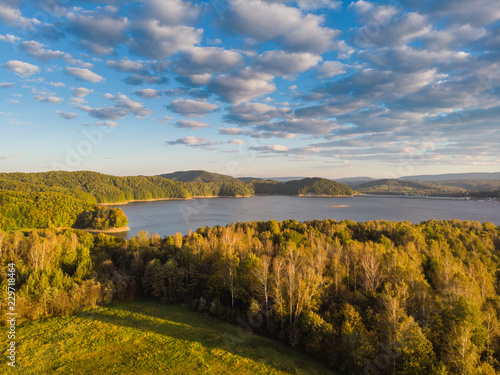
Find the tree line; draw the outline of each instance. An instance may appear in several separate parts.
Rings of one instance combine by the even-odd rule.
[[[106,208],[69,195],[53,192],[30,192],[0,191],[0,229],[7,231],[34,228],[53,228],[72,227],[96,229],[107,229],[127,226],[128,221],[122,209],[115,208]]]
[[[307,179],[284,183],[274,182],[268,183],[252,182],[246,183],[228,176],[204,173],[210,177],[207,181],[195,179],[189,182],[176,181],[158,176],[147,177],[141,176],[120,177],[85,171],[71,172],[58,171],[43,173],[0,173],[0,229],[13,230],[33,228],[72,227],[103,229],[121,226],[123,213],[120,209],[105,210],[98,207],[99,203],[123,202],[131,200],[142,200],[166,198],[177,198],[181,199],[199,196],[220,196],[229,197],[259,194],[274,194],[297,195],[307,194],[328,195],[352,195],[353,191],[344,185],[325,179]],[[265,184],[269,187],[265,189],[260,187]]]
[[[243,322],[256,333],[273,337],[328,362],[337,372],[349,374],[495,374],[500,367],[499,274],[500,228],[492,224],[466,221],[428,221],[421,223],[374,221],[363,223],[328,220],[300,223],[295,220],[239,223],[224,227],[202,228],[185,236],[178,234],[163,238],[143,232],[126,241],[102,234],[96,235],[74,230],[57,231],[52,229],[11,232],[0,232],[0,254],[3,268],[10,262],[17,263],[18,311],[25,320],[72,313],[78,309],[143,296],[159,299],[167,303],[189,304],[192,308],[230,322]],[[1,284],[7,283],[3,272]]]

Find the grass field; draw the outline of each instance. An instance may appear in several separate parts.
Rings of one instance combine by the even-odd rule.
[[[23,324],[18,327],[16,369],[7,367],[5,357],[0,373],[13,374],[93,374],[232,374],[333,374],[316,361],[272,340],[251,334],[245,330],[177,305],[166,305],[150,301],[135,301],[95,309],[72,316],[47,319]]]

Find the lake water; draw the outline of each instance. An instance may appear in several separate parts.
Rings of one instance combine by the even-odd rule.
[[[346,219],[361,222],[380,219],[394,221],[409,221],[416,223],[430,219],[451,219],[474,220],[482,222],[488,221],[500,226],[500,203],[490,201],[477,201],[457,199],[416,198],[369,196],[343,197],[301,197],[279,196],[256,196],[245,198],[222,198],[144,202],[139,202],[120,206],[128,217],[130,231],[118,234],[121,238],[128,239],[139,231],[146,230],[151,234],[156,232],[162,236],[173,235],[176,231],[186,235],[190,229],[194,231],[199,227],[225,225],[240,221],[259,221],[295,219],[301,221],[330,218],[336,220]]]

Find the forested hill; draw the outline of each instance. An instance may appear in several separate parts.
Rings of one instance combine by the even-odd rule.
[[[188,171],[179,171],[171,173],[159,175],[161,177],[172,180],[176,181],[187,182],[203,182],[207,183],[212,182],[239,182],[239,180],[230,176],[209,172],[201,170],[192,170]]]
[[[232,177],[201,171],[178,172],[159,176],[137,176],[121,177],[86,171],[69,172],[59,171],[42,173],[0,173],[0,228],[6,230],[34,228],[60,227],[81,225],[99,229],[107,229],[125,223],[121,210],[98,208],[98,204],[152,199],[187,198],[198,196],[248,196],[256,194],[274,194],[297,195],[311,194],[322,195],[352,195],[353,191],[346,186],[326,179],[306,179],[284,183],[273,181],[269,183],[269,189],[264,189],[254,182],[245,183]]]
[[[181,171],[168,174],[164,174],[159,176],[175,181],[190,182],[206,182],[204,183],[217,182],[229,183],[235,186],[244,186],[252,191],[252,194],[301,195],[353,195],[354,191],[346,185],[328,179],[320,178],[305,178],[297,180],[287,181],[266,180],[248,177],[240,178],[237,179],[229,176],[198,170]]]
[[[463,188],[456,186],[448,186],[425,183],[419,183],[396,179],[384,179],[382,180],[377,180],[364,183],[357,185],[351,185],[358,191],[362,193],[377,194],[413,195],[449,196],[459,196],[464,195],[468,192]]]
[[[284,182],[280,182],[272,180],[265,181],[263,180],[256,180],[249,182],[256,194],[270,194],[293,195],[329,195],[333,196],[340,195],[353,195],[354,191],[349,187],[343,184],[331,180],[320,178],[304,178],[306,179]]]
[[[474,197],[498,197],[500,188],[500,180],[494,179],[471,179],[461,180],[457,179],[449,180],[420,180],[392,179],[383,179],[366,182],[346,182],[350,187],[361,193],[372,194],[418,195],[439,196],[450,196],[463,197],[467,196]]]

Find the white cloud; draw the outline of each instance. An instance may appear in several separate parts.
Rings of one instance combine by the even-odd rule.
[[[220,128],[219,130],[219,134],[226,135],[239,135],[251,133],[251,131],[249,130],[238,128]]]
[[[229,144],[234,145],[243,145],[244,143],[244,141],[240,139],[236,139],[229,141]]]
[[[280,76],[292,75],[309,69],[314,67],[323,60],[320,56],[309,53],[289,53],[279,50],[265,52],[257,57],[257,61],[258,65],[258,69],[268,73]]]
[[[70,120],[75,118],[79,116],[76,113],[72,112],[68,112],[68,113],[60,111],[56,111],[57,115],[58,113],[60,117],[67,120]]]
[[[51,59],[60,59],[64,58],[67,54],[61,51],[46,50],[44,45],[38,42],[34,41],[25,41],[20,44],[20,49],[28,54],[32,57],[40,61],[45,62],[49,61]]]
[[[171,26],[163,25],[157,20],[151,19],[135,24],[136,30],[134,37],[130,40],[129,45],[134,51],[144,56],[154,59],[164,59],[177,53],[191,48],[195,45],[201,42],[201,38],[203,33],[203,29],[195,29],[192,27],[182,25],[178,26]]]
[[[175,71],[184,76],[193,76],[207,74],[210,78],[212,74],[218,74],[223,73],[239,64],[243,61],[242,55],[236,51],[215,47],[193,47],[183,52],[176,63]]]
[[[6,24],[10,26],[18,27],[22,29],[31,29],[42,24],[39,20],[33,18],[31,19],[23,17],[20,11],[8,5],[9,4],[2,3],[0,6],[0,19]]]
[[[10,34],[5,34],[7,35],[0,35],[0,41],[8,42],[13,43],[15,43],[19,41],[21,39],[17,37]]]
[[[189,120],[179,120],[175,125],[176,127],[181,128],[195,130],[203,128],[212,127],[204,122]]]
[[[323,79],[325,78],[329,78],[346,73],[347,69],[348,66],[344,64],[337,61],[326,61],[318,70],[318,78]]]
[[[171,102],[169,109],[174,112],[179,113],[185,116],[192,117],[201,117],[220,108],[216,105],[208,102],[189,99],[178,99]]]
[[[160,119],[155,120],[162,123],[166,125],[167,124],[171,121],[169,120],[173,120],[175,118],[168,116],[164,116]]]
[[[415,2],[411,0],[402,0],[403,5],[410,5],[419,11],[433,17],[443,18],[444,17],[452,24],[472,24],[478,26],[486,26],[496,21],[500,20],[500,8],[497,0],[444,0],[429,2]]]
[[[251,130],[239,128],[219,128],[219,134],[226,135],[242,135],[260,139],[274,138],[281,138],[290,139],[295,137],[297,135],[289,132],[275,131],[263,131]]]
[[[128,19],[121,17],[116,13],[117,8],[108,6],[103,8],[98,8],[94,11],[90,10],[84,10],[81,8],[74,8],[73,11],[66,14],[69,30],[73,32],[79,41],[79,44],[95,53],[99,55],[105,55],[113,53],[115,47],[121,42],[125,41],[125,34],[129,26]]]
[[[49,84],[54,87],[65,87],[65,84],[62,82],[50,82]]]
[[[251,150],[259,151],[263,151],[282,152],[286,152],[290,150],[290,148],[286,146],[282,145],[265,145],[267,146],[250,147]]]
[[[471,58],[471,54],[461,51],[456,52],[448,49],[436,50],[431,50],[419,48],[415,48],[404,45],[395,47],[386,47],[370,50],[362,51],[358,53],[358,58],[363,60],[369,62],[372,67],[376,67],[380,69],[386,69],[389,65],[392,71],[412,72],[415,71],[429,70],[433,68],[438,64],[442,67],[447,66],[454,68],[458,67],[462,64],[467,64]]]
[[[161,91],[153,89],[140,89],[135,92],[135,94],[143,98],[152,99],[156,99],[160,97],[161,97]]]
[[[280,121],[272,121],[259,124],[254,128],[261,131],[278,132],[294,134],[308,134],[318,136],[323,136],[340,127],[338,123],[329,119],[305,118],[297,118],[291,116]]]
[[[12,60],[8,62],[5,65],[7,69],[12,71],[16,74],[22,77],[27,77],[35,74],[39,72],[40,70],[39,66],[34,65],[24,62],[16,60]]]
[[[463,25],[454,25],[438,30],[430,30],[426,35],[422,35],[420,39],[425,43],[425,47],[434,51],[440,52],[446,50],[455,49],[460,46],[467,46],[470,42],[474,42],[482,38],[487,35],[486,29],[473,27],[469,24]]]
[[[212,75],[209,73],[205,73],[201,74],[196,74],[190,75],[188,76],[191,83],[195,85],[203,86],[208,84],[210,83],[212,79]]]
[[[160,84],[168,82],[168,81],[165,77],[153,75],[135,74],[132,75],[124,80],[126,84],[133,85],[158,84]]]
[[[68,74],[76,77],[82,80],[88,81],[96,83],[96,82],[100,82],[104,80],[104,77],[98,75],[87,69],[77,68],[73,67],[69,67],[64,71]]]
[[[338,9],[342,6],[342,2],[338,0],[297,0],[297,5],[302,9],[307,10],[330,9],[334,9],[334,10]]]
[[[118,126],[118,123],[114,121],[100,121],[96,122],[96,125],[99,126],[115,127]]]
[[[73,92],[73,96],[77,98],[83,98],[87,96],[94,91],[83,87],[78,87],[80,88],[76,88]]]
[[[130,60],[128,57],[118,60],[107,60],[106,65],[113,68],[118,71],[123,72],[142,72],[146,70],[146,66],[139,62]]]
[[[216,77],[209,85],[210,89],[224,100],[236,104],[240,104],[249,101],[262,95],[268,94],[276,90],[276,86],[271,82],[274,78],[274,76],[263,72],[257,72],[250,68],[246,68],[237,72]]]
[[[244,104],[230,107],[229,113],[224,117],[225,121],[230,122],[243,124],[254,123],[258,123],[271,120],[285,115],[291,112],[290,108],[279,108],[262,103],[246,103]]]
[[[360,47],[369,47],[396,46],[408,43],[422,36],[428,35],[432,28],[425,16],[414,12],[406,13],[398,17],[394,15],[400,11],[389,9],[387,15],[382,20],[389,19],[386,24],[377,20],[377,12],[375,12],[374,20],[367,21],[366,24],[356,31],[353,43]],[[384,5],[376,9],[384,8]]]
[[[15,86],[15,83],[13,82],[0,82],[0,88],[11,88]]]
[[[207,138],[201,137],[200,137],[189,136],[178,139],[175,141],[165,142],[170,145],[175,145],[180,144],[192,146],[199,145],[205,145],[210,144],[209,140]]]
[[[124,94],[118,93],[116,96],[107,94],[105,97],[108,99],[115,100],[116,108],[125,110],[135,115],[136,117],[141,118],[146,117],[152,114],[152,111],[146,108],[143,103],[138,102],[133,100],[129,98]]]
[[[88,112],[91,117],[97,118],[101,120],[108,120],[115,121],[127,116],[128,112],[123,109],[114,107],[93,108],[89,106],[79,105],[78,104],[77,108],[84,111]]]
[[[323,27],[324,17],[312,14],[303,15],[299,9],[282,4],[268,3],[258,0],[229,0],[230,9],[226,13],[223,22],[230,30],[250,37],[260,41],[274,40],[282,44],[289,50],[318,53],[324,52],[335,47],[334,39],[339,35],[339,31]]]
[[[34,95],[34,100],[39,102],[55,104],[59,104],[63,102],[65,100],[62,98],[58,97],[51,95],[53,94],[45,93],[40,93],[36,95]]]
[[[190,2],[184,2],[180,0],[143,0],[145,7],[144,18],[154,18],[159,20],[163,24],[174,26],[180,25],[193,22],[198,18],[200,11],[200,6],[197,5]]]
[[[75,59],[68,54],[65,55],[65,60],[68,64],[73,65],[75,65],[81,68],[92,68],[93,66],[93,64],[85,62],[81,60],[77,59]]]

